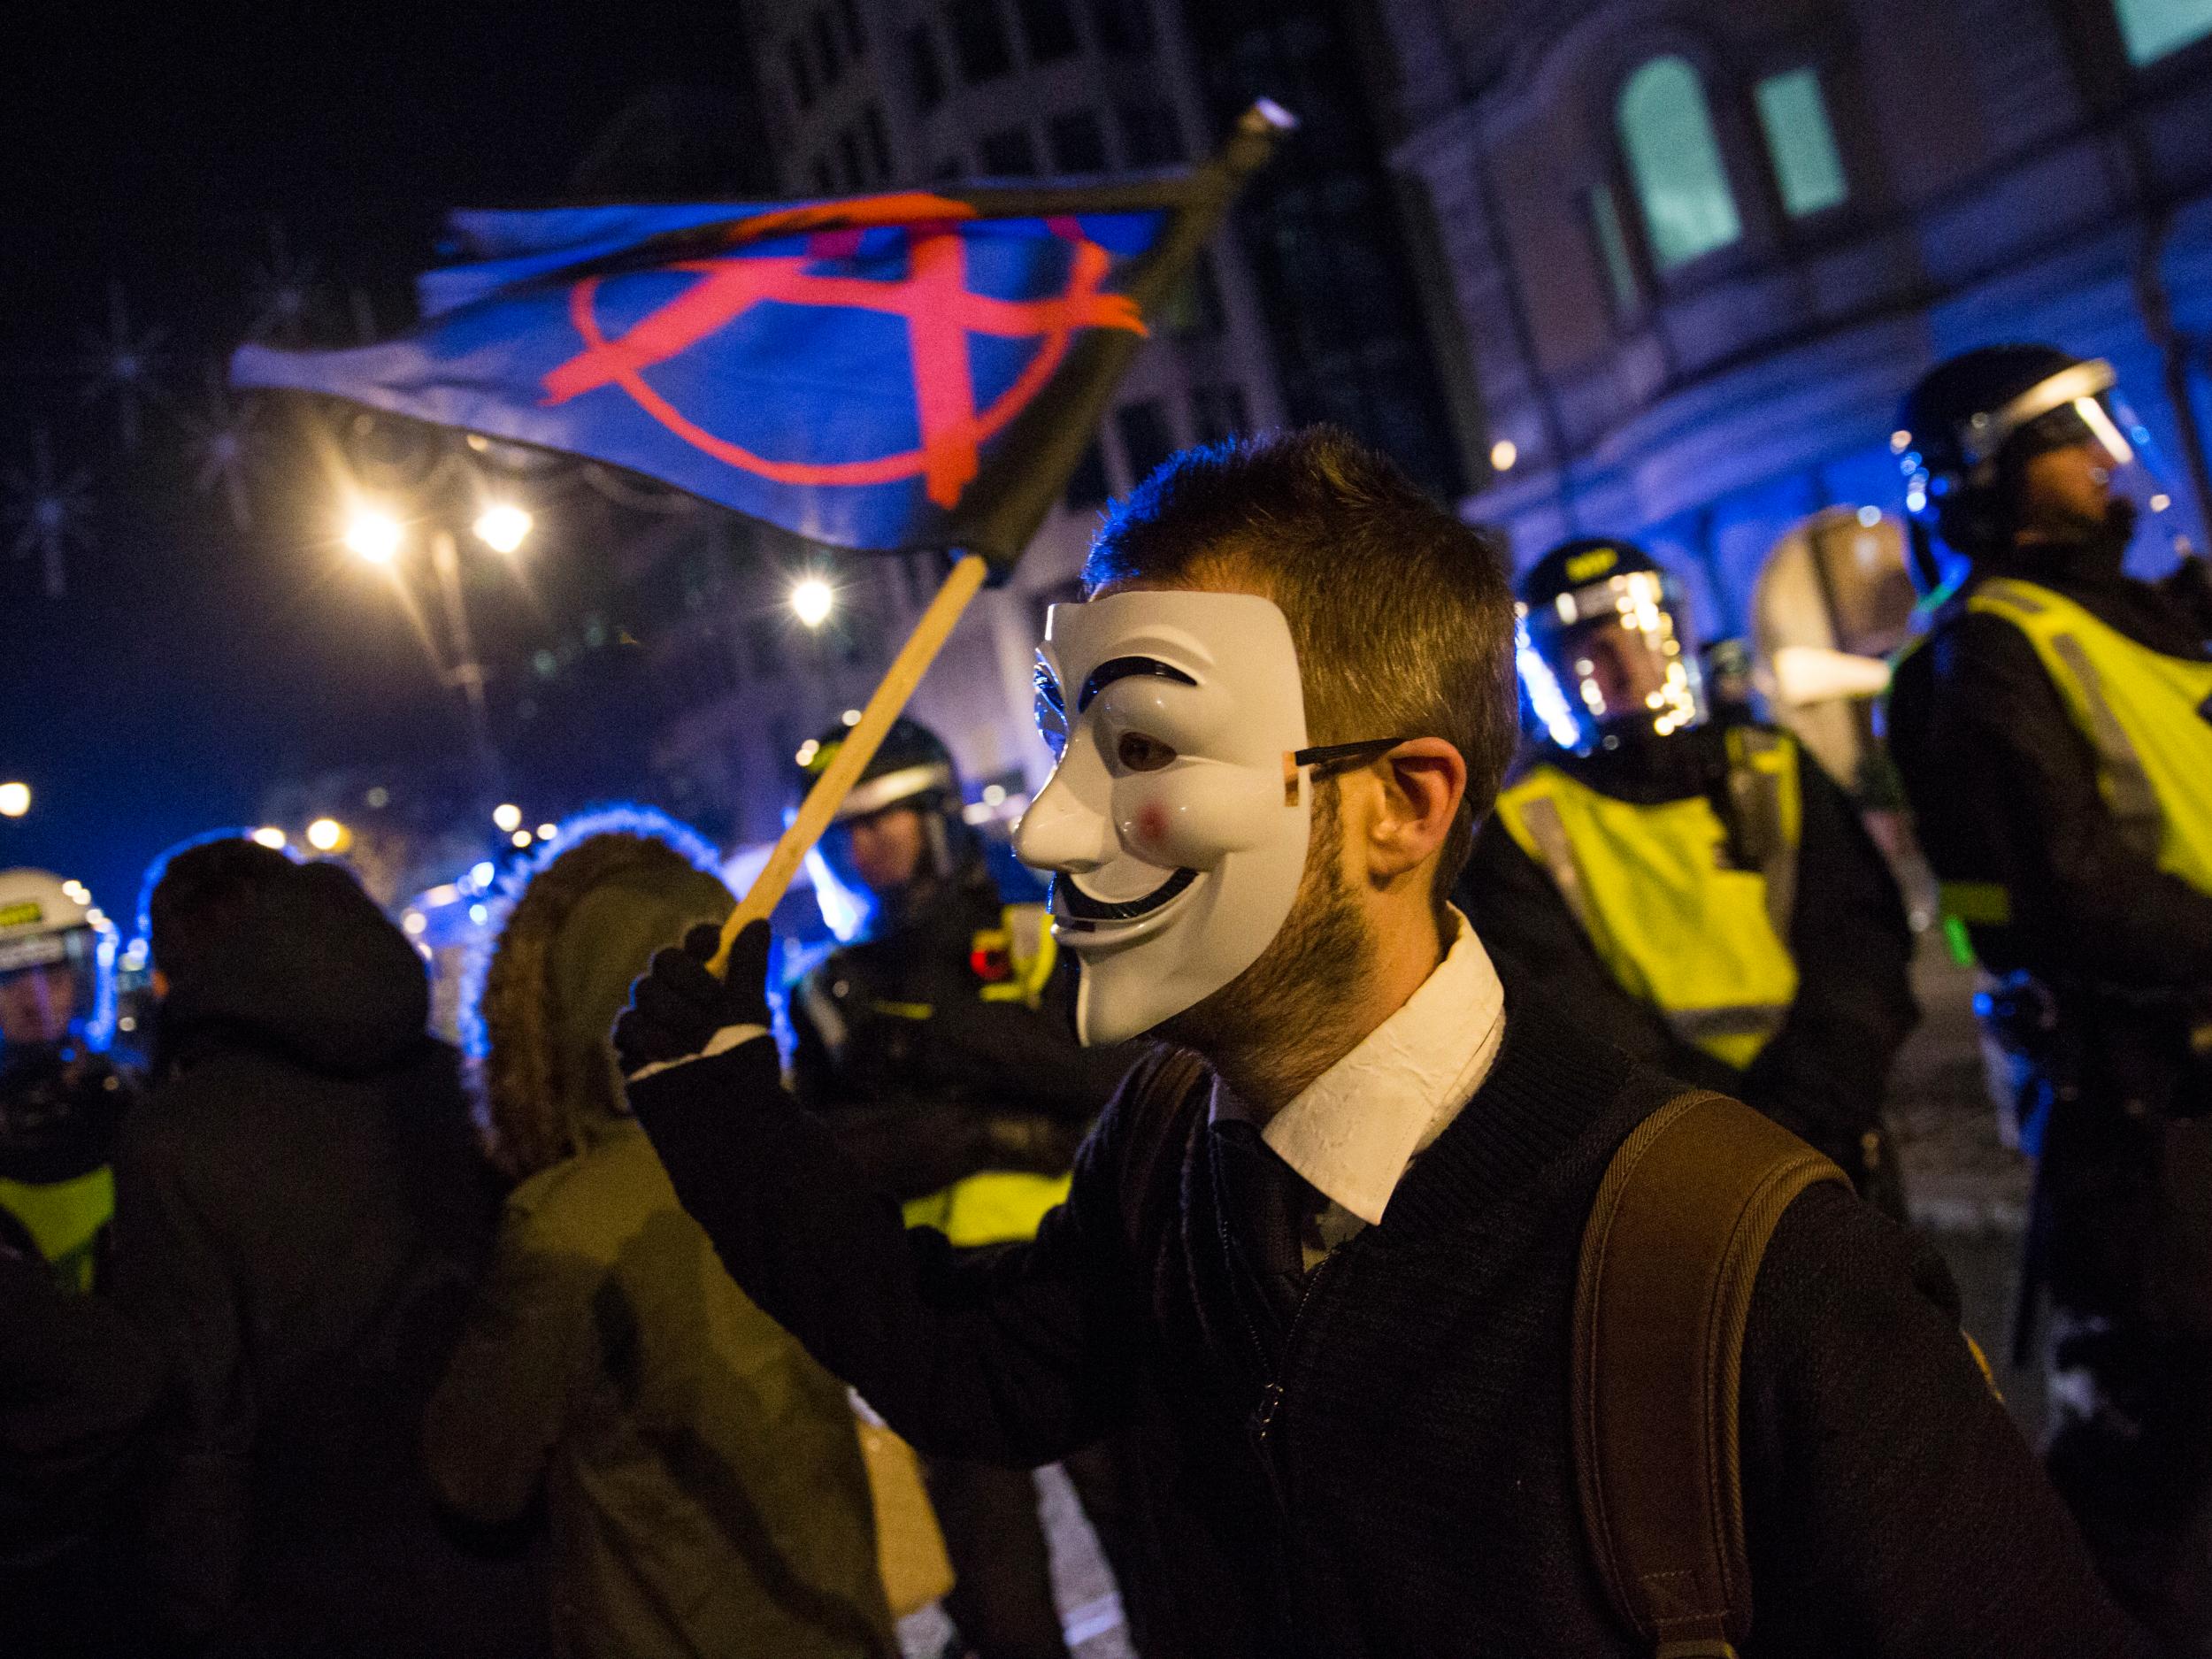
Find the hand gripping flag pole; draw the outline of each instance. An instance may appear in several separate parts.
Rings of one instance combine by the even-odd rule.
[[[993,562],[972,551],[960,557],[891,664],[826,770],[810,789],[747,893],[723,926],[721,943],[709,967],[722,974],[737,936],[751,922],[768,918],[810,850],[823,834],[967,607],[992,572]],[[1227,209],[1246,177],[1264,163],[1279,134],[1295,127],[1292,116],[1263,100],[1246,111],[1224,149],[1192,178],[1200,188],[1163,239],[1131,273],[1125,290],[1144,315],[1164,301]],[[1096,364],[1069,393],[1086,403],[1081,419],[1063,404],[1054,427],[1035,435],[1043,449],[1009,517],[1026,520],[999,570],[1009,571],[1079,461],[1114,385],[1135,349],[1135,336],[1100,332],[1090,336]]]

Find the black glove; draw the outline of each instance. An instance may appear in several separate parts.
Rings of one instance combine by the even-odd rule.
[[[767,922],[756,920],[741,930],[732,949],[726,976],[718,979],[705,966],[719,945],[720,929],[713,924],[698,924],[687,934],[681,948],[664,948],[652,956],[647,973],[633,983],[630,1005],[616,1020],[611,1038],[624,1076],[629,1079],[649,1065],[672,1063],[702,1054],[717,1032],[733,1026],[768,1026],[771,1022],[764,989],[772,933]]]

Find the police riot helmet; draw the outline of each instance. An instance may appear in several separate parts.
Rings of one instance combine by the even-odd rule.
[[[81,886],[40,869],[18,868],[0,872],[0,1057],[28,1048],[50,1049],[82,1038],[99,1013],[101,966],[100,938],[88,895]]]
[[[2150,450],[2150,434],[2120,398],[2114,368],[2104,359],[2082,359],[2048,344],[1985,346],[1948,359],[1925,375],[1903,401],[1890,443],[1906,479],[1908,511],[1914,528],[1912,575],[1925,593],[1960,575],[1958,564],[2011,548],[2019,527],[2018,470],[2037,456],[2064,448],[2085,447],[2110,493],[2108,522],[2124,548],[2139,513],[2163,514],[2172,504]],[[1932,541],[1939,540],[1953,557],[1947,562]]]
[[[841,938],[852,938],[865,929],[879,904],[852,861],[849,828],[854,823],[901,807],[914,810],[921,818],[924,863],[918,874],[939,878],[951,877],[968,848],[959,813],[963,793],[953,756],[941,739],[921,723],[903,717],[895,721],[833,817],[830,828],[809,856],[809,869],[826,921]],[[795,814],[799,803],[831,764],[850,733],[842,723],[803,743],[795,757],[789,813]]]
[[[1640,548],[1620,538],[1590,537],[1566,541],[1546,553],[1520,580],[1517,607],[1519,665],[1531,704],[1554,743],[1581,753],[1671,735],[1702,725],[1708,711],[1684,595],[1676,579]]]

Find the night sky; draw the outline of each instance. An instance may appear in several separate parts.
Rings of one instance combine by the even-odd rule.
[[[432,259],[435,217],[444,207],[557,200],[595,138],[640,93],[665,86],[750,96],[734,6],[211,7],[208,12],[37,4],[10,9],[0,46],[0,778],[29,781],[36,798],[27,818],[0,821],[0,867],[35,863],[85,879],[111,912],[127,914],[145,861],[180,836],[249,820],[266,784],[313,771],[459,749],[461,723],[397,608],[336,550],[311,480],[270,474],[257,483],[250,531],[233,526],[221,485],[202,492],[188,419],[207,403],[207,373],[253,325],[257,275],[273,264],[279,227],[288,258],[314,262],[321,337],[348,342],[358,289],[382,331],[407,319],[407,279]],[[37,546],[19,558],[26,473],[42,431],[61,476],[86,475],[85,539],[67,545],[68,596],[42,597]],[[121,285],[132,334],[161,329],[160,400],[142,407],[139,446],[126,446],[118,402],[88,393],[88,337],[106,332],[113,283]],[[265,453],[293,465],[277,419]]]

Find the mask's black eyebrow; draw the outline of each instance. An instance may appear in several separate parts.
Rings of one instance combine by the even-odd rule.
[[[1033,665],[1033,680],[1035,694],[1057,713],[1064,716],[1064,707],[1062,691],[1056,677],[1043,661],[1040,660]]]
[[[1077,710],[1079,714],[1099,693],[1116,680],[1130,677],[1143,676],[1161,678],[1190,686],[1195,686],[1195,680],[1187,673],[1157,659],[1146,657],[1131,656],[1110,660],[1095,668],[1085,681],[1078,699]]]

